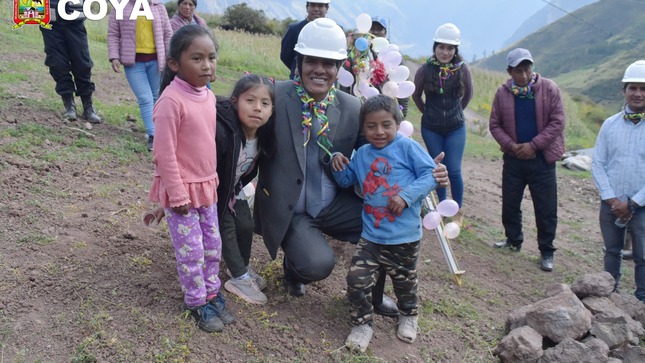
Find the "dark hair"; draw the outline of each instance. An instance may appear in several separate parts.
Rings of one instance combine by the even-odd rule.
[[[296,52],[296,59],[297,65],[298,75],[302,75],[302,64],[306,55],[304,55],[298,52]],[[340,60],[329,59],[334,62],[336,63],[337,72],[338,71],[339,71],[341,67],[345,60],[346,59]],[[314,56],[308,56],[311,57],[324,59],[328,59],[329,58],[327,58]]]
[[[160,95],[177,74],[168,65],[169,60],[179,61],[183,52],[187,50],[196,38],[206,36],[212,40],[215,46],[216,53],[218,52],[219,46],[214,36],[211,31],[206,29],[199,25],[195,24],[190,24],[180,28],[173,34],[167,51],[166,64],[161,75],[160,88]]]
[[[178,0],[177,3],[178,6],[182,4],[184,1],[188,1],[186,0]],[[197,0],[191,0],[196,7],[197,5]]]
[[[509,72],[513,69],[522,66],[530,65],[532,68],[533,64],[534,63],[527,59],[526,59],[522,61],[514,67],[510,66],[507,66],[507,72]]]
[[[459,54],[459,50],[457,45],[455,45],[444,43],[436,42],[436,40],[433,44],[433,56],[434,56],[436,49],[439,44],[443,44],[450,45],[454,47],[455,47],[455,56],[454,54],[452,61],[451,59],[451,63],[457,63],[463,60],[463,58]]]
[[[313,1],[307,1],[306,6],[307,8],[310,4],[311,3],[319,3],[321,2]],[[329,3],[320,3],[323,4],[328,10],[329,8]]]
[[[398,126],[402,122],[402,116],[397,102],[394,98],[381,94],[368,98],[361,107],[359,115],[359,121],[361,130],[362,129],[366,118],[368,114],[382,110],[386,111],[392,115]]]
[[[275,87],[274,80],[271,78],[263,77],[256,74],[247,73],[238,80],[235,85],[231,94],[230,98],[237,112],[237,104],[241,95],[251,89],[263,86],[267,88],[274,108],[275,106]],[[275,110],[265,124],[258,128],[257,133],[259,151],[264,157],[271,158],[275,150]],[[245,140],[243,140],[243,145],[245,144]]]

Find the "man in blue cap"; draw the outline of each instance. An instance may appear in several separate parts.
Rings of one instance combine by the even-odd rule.
[[[387,22],[385,18],[376,16],[372,18],[372,25],[370,31],[370,33],[377,37],[386,37],[387,33]]]

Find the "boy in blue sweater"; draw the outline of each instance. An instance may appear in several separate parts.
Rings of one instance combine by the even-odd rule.
[[[379,95],[368,99],[362,106],[359,115],[361,128],[369,143],[359,148],[351,161],[341,154],[336,154],[332,160],[333,175],[340,187],[349,187],[358,183],[364,196],[363,221],[362,233],[347,276],[348,294],[351,305],[350,311],[353,328],[346,341],[346,346],[352,350],[365,352],[373,335],[371,293],[379,268],[383,268],[391,277],[399,308],[398,339],[411,344],[417,336],[417,294],[418,282],[416,269],[422,233],[420,212],[421,202],[437,185],[432,175],[435,164],[426,151],[415,141],[397,133],[401,118],[396,101],[388,96]]]

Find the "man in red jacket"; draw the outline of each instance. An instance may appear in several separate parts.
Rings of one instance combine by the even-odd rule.
[[[511,78],[497,90],[492,106],[489,125],[491,134],[499,144],[503,153],[502,196],[502,221],[505,230],[506,240],[495,244],[496,248],[510,248],[518,252],[523,242],[521,202],[527,185],[530,191],[534,207],[538,242],[541,258],[540,268],[545,271],[552,271],[553,267],[554,242],[557,225],[557,191],[555,161],[560,160],[564,150],[564,139],[565,117],[563,103],[558,86],[552,81],[541,76],[533,71],[533,57],[527,49],[517,48],[507,54],[507,71]]]

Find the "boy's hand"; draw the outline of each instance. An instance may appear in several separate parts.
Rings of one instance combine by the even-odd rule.
[[[175,213],[179,215],[187,215],[189,211],[191,205],[189,203],[184,205],[176,207],[172,207],[171,210]]]
[[[349,159],[343,155],[341,154],[335,154],[332,160],[332,169],[337,172],[345,170],[345,165],[349,164]]]
[[[400,216],[403,210],[403,209],[407,207],[407,203],[399,196],[398,195],[394,195],[388,199],[388,208],[390,212],[397,216]]]

